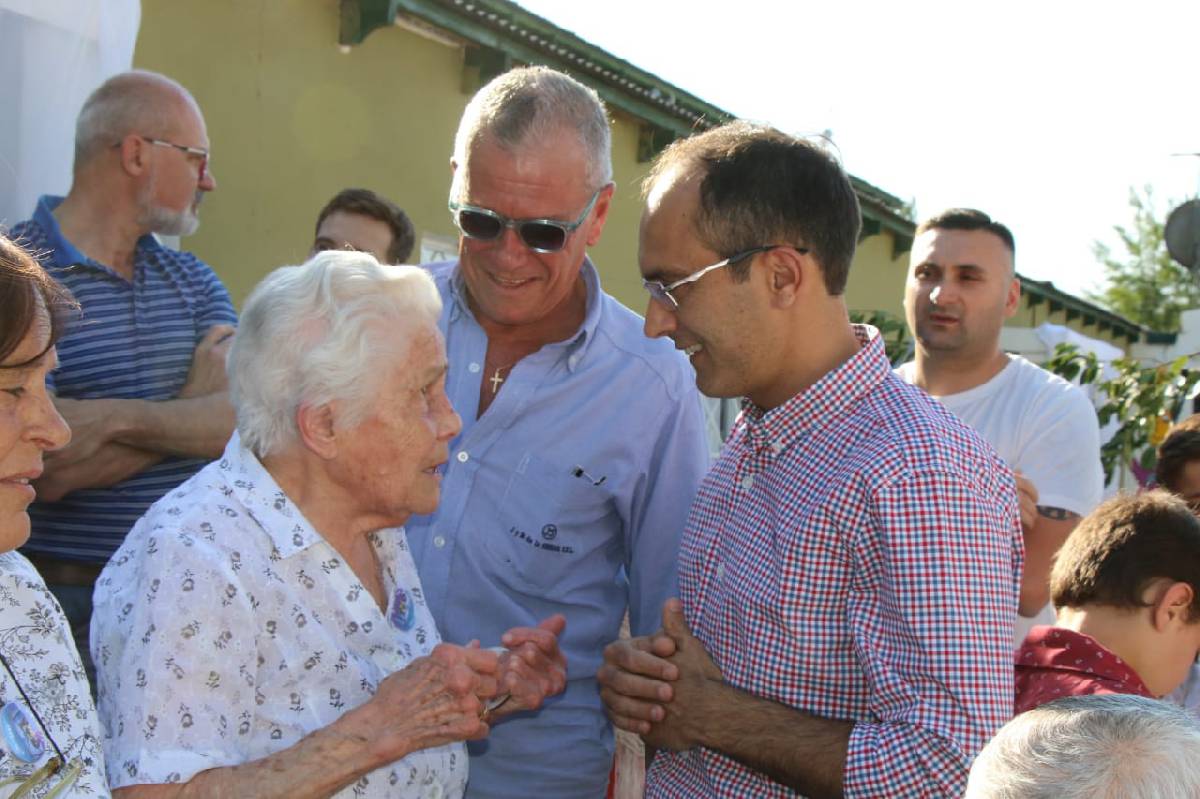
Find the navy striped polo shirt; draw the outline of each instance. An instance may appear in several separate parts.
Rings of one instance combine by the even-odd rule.
[[[50,274],[69,288],[81,305],[81,312],[58,343],[59,368],[51,375],[51,386],[60,397],[84,400],[102,398],[161,400],[174,399],[186,381],[195,347],[210,326],[237,323],[229,293],[210,267],[191,254],[164,247],[150,234],[137,240],[132,282],[83,254],[64,238],[52,212],[63,198],[46,196],[40,199],[32,219],[14,226],[9,235],[33,254]],[[77,490],[58,502],[35,502],[30,508],[33,535],[22,551],[103,564],[122,542],[127,532],[155,501],[203,467],[207,460],[167,457],[155,465],[109,488]]]

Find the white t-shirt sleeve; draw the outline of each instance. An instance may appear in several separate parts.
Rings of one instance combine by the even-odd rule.
[[[1097,414],[1087,396],[1078,387],[1055,381],[1043,389],[1044,395],[1037,404],[1034,418],[1022,420],[1023,436],[1022,446],[1013,466],[1034,484],[1038,491],[1038,505],[1061,508],[1083,516],[1101,502],[1104,485]]]

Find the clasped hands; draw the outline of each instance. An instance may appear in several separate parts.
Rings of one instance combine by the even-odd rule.
[[[690,634],[679,599],[669,599],[663,606],[661,629],[652,635],[619,640],[605,648],[603,664],[597,674],[602,699],[613,722],[619,728],[640,735],[648,746],[679,751],[705,744],[711,724],[719,722],[721,693],[725,688],[723,675],[698,639]]]
[[[558,646],[558,638],[565,628],[565,618],[557,613],[533,627],[515,627],[502,635],[503,651],[480,648],[478,640],[463,646],[444,643],[381,682],[373,699],[360,709],[361,727],[371,731],[369,737],[380,762],[391,762],[411,752],[456,741],[485,738],[495,718],[514,712],[537,709],[545,699],[564,690],[566,683],[566,661]],[[507,694],[509,698],[493,712],[484,712],[488,701]]]

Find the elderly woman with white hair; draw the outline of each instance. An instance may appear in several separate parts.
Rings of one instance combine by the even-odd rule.
[[[439,499],[439,469],[461,424],[445,393],[446,355],[436,324],[441,305],[431,279],[419,267],[381,266],[361,253],[327,252],[300,267],[285,267],[270,274],[248,299],[227,367],[238,429],[222,457],[154,505],[110,561],[97,584],[92,637],[110,782],[117,797],[256,796],[454,797],[463,794],[467,777],[466,740],[483,737],[496,716],[535,707],[565,686],[565,663],[556,644],[563,617],[508,631],[499,650],[441,645],[400,526],[410,514],[432,512]]]

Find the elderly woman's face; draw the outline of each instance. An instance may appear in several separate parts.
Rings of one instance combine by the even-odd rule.
[[[0,551],[8,551],[21,545],[29,538],[30,524],[26,509],[36,496],[31,482],[42,474],[42,452],[63,447],[70,439],[70,430],[53,405],[45,385],[46,376],[56,362],[56,352],[52,347],[37,360],[21,368],[0,368]],[[0,366],[24,363],[41,353],[49,341],[49,321],[43,308],[19,346]]]
[[[350,486],[365,512],[382,515],[391,525],[402,524],[409,515],[431,513],[436,509],[440,495],[440,468],[447,462],[449,441],[461,430],[461,420],[452,407],[445,390],[446,358],[443,339],[435,326],[429,325],[414,337],[406,361],[396,363],[382,380],[372,410],[362,424],[346,432],[346,465]]]

